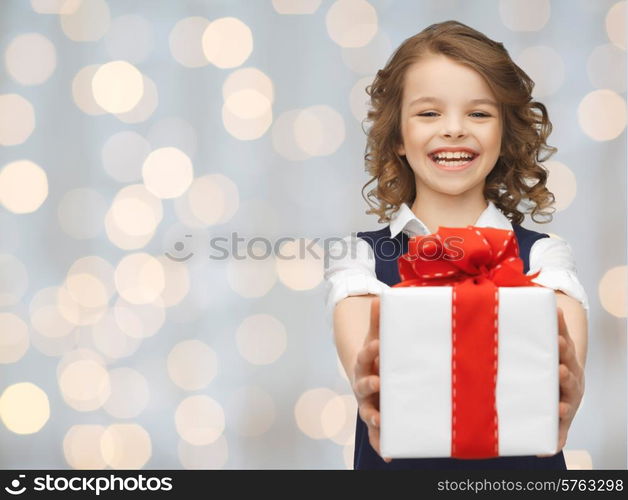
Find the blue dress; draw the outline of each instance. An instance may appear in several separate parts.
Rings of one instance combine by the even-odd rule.
[[[358,470],[370,470],[374,469],[395,470],[409,469],[420,470],[432,470],[437,469],[448,470],[499,469],[544,469],[567,470],[562,450],[555,455],[543,458],[528,456],[499,457],[487,459],[428,458],[412,459],[394,459],[389,463],[385,463],[369,443],[367,427],[358,415],[356,419],[356,427],[354,461],[354,468]],[[388,226],[380,230],[368,232],[361,232],[356,235],[368,242],[374,251],[376,276],[378,280],[391,286],[400,282],[396,259],[408,250],[408,236],[401,231],[394,239],[390,237],[390,228]],[[532,245],[540,238],[548,237],[548,235],[525,229],[519,225],[513,224],[513,228],[519,247],[525,273],[529,272],[529,255]]]

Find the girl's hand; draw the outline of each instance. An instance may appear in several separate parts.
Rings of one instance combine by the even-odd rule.
[[[353,377],[353,390],[356,395],[360,417],[367,426],[370,444],[379,455],[380,453],[379,442],[380,432],[379,392],[380,388],[379,365],[379,297],[374,297],[371,302],[370,328],[362,347],[358,354]],[[385,458],[385,462],[390,462],[391,458]]]
[[[564,318],[563,310],[560,307],[556,309],[558,313],[559,353],[559,373],[560,387],[558,451],[562,450],[566,443],[569,428],[581,402],[584,392],[584,371],[577,359],[576,354],[575,345],[569,334]],[[537,455],[541,457],[553,456],[551,455]]]
[[[559,368],[560,382],[560,393],[559,414],[560,420],[558,449],[560,450],[565,446],[567,438],[568,430],[581,402],[584,392],[584,371],[576,357],[576,352],[574,343],[569,334],[564,318],[563,310],[558,307],[559,331],[559,346],[560,364]]]

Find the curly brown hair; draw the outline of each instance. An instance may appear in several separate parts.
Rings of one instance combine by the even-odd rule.
[[[520,204],[527,205],[525,213],[530,213],[534,222],[545,223],[552,221],[554,196],[546,187],[548,172],[539,162],[545,161],[556,152],[557,148],[548,145],[546,141],[553,129],[546,108],[542,103],[532,100],[533,80],[514,63],[503,44],[492,40],[483,34],[457,21],[450,20],[431,25],[419,33],[405,40],[391,56],[383,69],[379,70],[371,85],[365,87],[370,99],[370,107],[365,121],[372,123],[367,133],[367,143],[364,158],[367,172],[373,177],[362,187],[362,195],[371,208],[366,213],[379,215],[378,223],[388,222],[402,203],[413,204],[416,194],[416,189],[413,172],[405,157],[398,157],[397,148],[402,142],[400,119],[404,77],[408,67],[425,55],[442,54],[475,70],[484,77],[499,102],[503,126],[502,146],[499,158],[485,180],[484,197],[491,201],[515,224],[521,224],[525,214],[520,209]],[[373,181],[378,183],[365,197],[364,191]],[[538,214],[547,220],[534,219]]]

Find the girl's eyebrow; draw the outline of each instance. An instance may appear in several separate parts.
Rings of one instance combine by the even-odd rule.
[[[414,100],[408,105],[411,106],[418,103],[428,102],[432,102],[442,104],[442,100],[438,98],[434,97],[427,96],[425,97],[421,97]],[[471,104],[485,104],[493,106],[498,109],[497,103],[494,100],[486,98],[476,98],[478,99],[473,99],[468,102]]]

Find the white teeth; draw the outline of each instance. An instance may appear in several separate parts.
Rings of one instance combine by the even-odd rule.
[[[432,156],[435,160],[458,159],[471,159],[474,155],[467,152],[462,152],[459,151],[455,152],[442,152]]]

